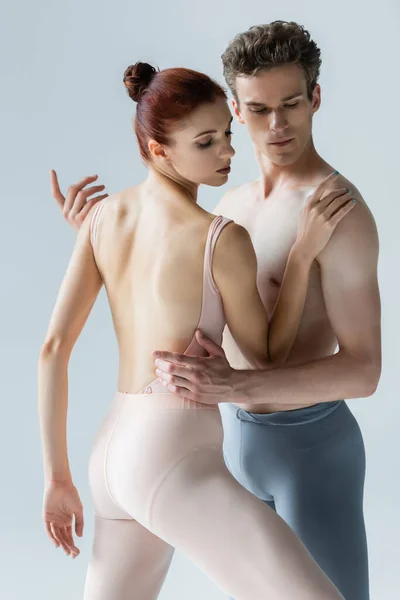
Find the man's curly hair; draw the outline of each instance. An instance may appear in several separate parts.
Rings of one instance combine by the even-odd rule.
[[[320,50],[304,27],[294,22],[275,21],[268,24],[254,26],[243,33],[238,34],[230,43],[222,56],[224,76],[234,98],[238,102],[236,87],[236,77],[243,75],[254,75],[261,70],[265,70],[289,64],[296,64],[302,68],[305,74],[307,85],[307,92],[310,100],[319,76],[321,63]]]

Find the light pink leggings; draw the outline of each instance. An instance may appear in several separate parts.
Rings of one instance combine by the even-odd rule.
[[[226,593],[238,600],[344,600],[340,594],[289,527],[277,514],[238,483],[225,466],[222,451],[223,431],[219,410],[192,402],[172,394],[126,394],[118,392],[96,437],[90,460],[89,475],[96,515],[93,551],[87,574],[84,600],[156,600],[169,568],[175,547],[184,552]]]

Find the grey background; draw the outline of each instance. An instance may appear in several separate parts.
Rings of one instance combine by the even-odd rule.
[[[154,2],[54,1],[1,1],[0,14],[1,108],[0,112],[1,168],[1,366],[0,389],[1,399],[0,470],[1,560],[0,596],[5,599],[75,600],[81,597],[93,532],[91,506],[87,477],[87,460],[94,434],[116,389],[116,347],[108,306],[102,293],[75,348],[70,365],[70,398],[68,422],[69,452],[73,476],[85,506],[86,527],[79,558],[73,561],[51,545],[44,533],[41,517],[43,480],[37,411],[37,358],[58,289],[74,243],[75,233],[67,226],[49,192],[48,170],[57,169],[63,188],[87,174],[98,173],[110,193],[137,183],[144,175],[131,125],[134,107],[122,86],[124,68],[140,59],[154,62],[161,67],[184,66],[201,70],[222,81],[221,54],[232,37],[252,25],[278,19],[295,20],[305,25],[322,49],[322,106],[314,121],[315,141],[319,152],[357,185],[376,217],[381,241],[379,277],[382,297],[384,362],[380,386],[374,397],[348,401],[359,421],[365,438],[368,459],[365,510],[370,552],[372,599],[393,600],[397,596],[400,483],[399,403],[397,395],[399,360],[399,220],[398,193],[399,97],[397,36],[400,18],[397,0],[319,2],[283,1],[279,2],[220,0]],[[221,600],[225,597],[184,555],[177,553],[160,598],[164,599]],[[233,142],[237,151],[228,187],[253,178],[258,174],[246,128],[235,124]],[[199,203],[211,210],[225,189],[202,189]]]

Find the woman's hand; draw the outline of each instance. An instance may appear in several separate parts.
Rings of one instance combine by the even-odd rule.
[[[308,199],[301,212],[298,224],[298,233],[295,246],[307,259],[313,261],[318,254],[324,249],[337,225],[354,207],[356,202],[352,195],[347,188],[335,189],[324,195],[334,182],[338,175],[336,171],[320,183],[314,193]]]
[[[74,543],[72,532],[72,527],[73,515],[75,518],[75,532],[77,536],[82,537],[84,524],[83,513],[83,507],[77,490],[72,482],[49,482],[45,489],[43,503],[43,517],[47,533],[51,541],[55,544],[57,548],[61,545],[68,556],[72,554],[73,559],[81,553]]]

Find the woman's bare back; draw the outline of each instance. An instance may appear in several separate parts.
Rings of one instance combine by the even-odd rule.
[[[104,199],[98,213],[92,220],[92,241],[96,263],[103,279],[109,301],[119,349],[119,391],[135,393],[155,378],[155,370],[152,351],[161,348],[172,351],[183,352],[189,344],[199,320],[202,302],[204,254],[210,224],[215,217],[181,194],[167,189],[161,194],[160,190],[151,190],[145,183]]]

